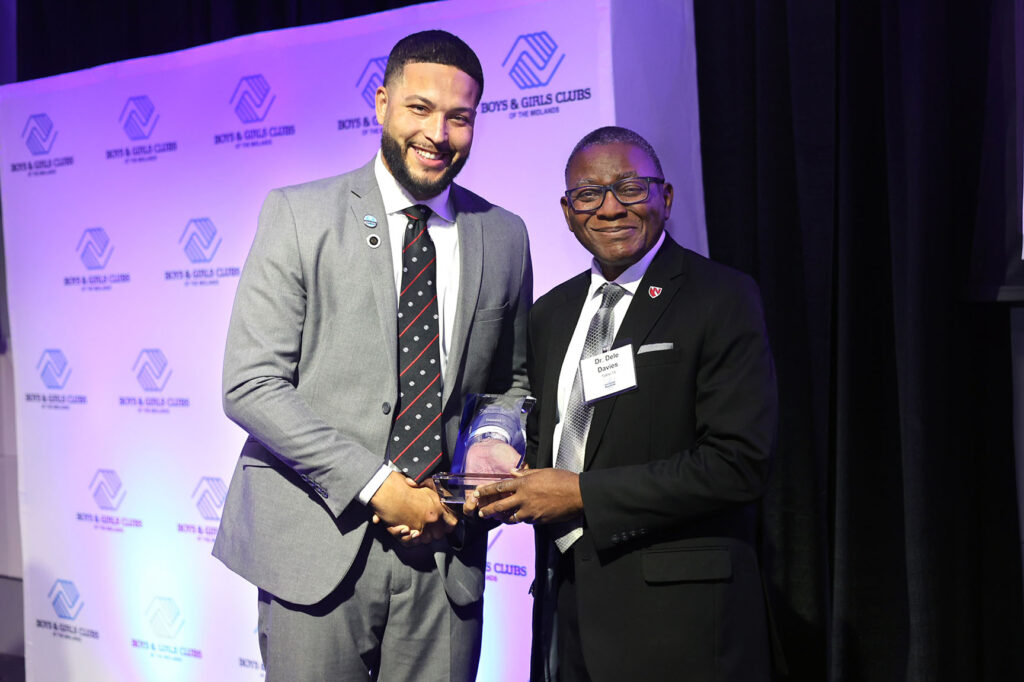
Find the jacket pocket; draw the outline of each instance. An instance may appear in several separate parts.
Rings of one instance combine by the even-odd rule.
[[[498,308],[477,309],[474,314],[474,320],[477,322],[484,322],[502,319],[507,311],[509,306],[507,302]]]
[[[732,576],[732,563],[729,549],[724,547],[715,548],[694,548],[650,549],[644,552],[642,558],[642,570],[645,581],[651,584],[683,582],[716,581],[729,580]]]

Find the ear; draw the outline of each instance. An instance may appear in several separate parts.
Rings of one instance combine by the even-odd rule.
[[[388,105],[388,94],[386,88],[382,85],[378,87],[378,88],[375,94],[375,111],[378,124],[383,125]]]
[[[662,192],[665,204],[665,218],[668,219],[670,215],[674,196],[674,191],[673,186],[669,183],[662,184]]]
[[[572,210],[565,195],[563,194],[560,199],[560,202],[564,217],[568,228],[573,232],[571,218],[572,214]]]

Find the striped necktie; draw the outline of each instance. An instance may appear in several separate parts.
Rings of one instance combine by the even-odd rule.
[[[583,401],[581,375],[578,364],[563,420],[563,425],[554,467],[580,473],[583,468],[586,441],[593,414],[593,406]],[[614,307],[625,293],[625,289],[615,283],[606,283],[601,286],[602,300],[599,308],[592,318],[586,336],[581,358],[586,358],[607,350],[614,340]],[[559,525],[554,531],[556,535],[555,544],[563,554],[582,534],[582,528],[579,521]]]
[[[435,249],[427,229],[430,208],[417,204],[403,211],[409,220],[403,243],[401,286],[398,311],[398,351],[399,395],[389,446],[389,459],[406,475],[418,482],[430,474],[444,458],[441,415],[442,383],[440,368],[439,309],[437,298]]]

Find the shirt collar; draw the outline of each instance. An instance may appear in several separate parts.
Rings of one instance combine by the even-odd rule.
[[[623,287],[631,297],[635,294],[641,280],[656,254],[664,242],[665,238],[665,231],[663,230],[656,243],[639,261],[630,266],[613,281]],[[596,259],[592,259],[591,270],[591,282],[588,297],[593,297],[601,286],[607,282]]]
[[[451,184],[439,194],[427,200],[421,201],[412,197],[405,188],[400,185],[384,164],[381,153],[378,149],[374,163],[374,173],[380,191],[386,214],[390,215],[397,214],[412,205],[419,204],[425,205],[431,209],[433,213],[448,223],[454,223],[454,211],[451,205],[450,196]]]

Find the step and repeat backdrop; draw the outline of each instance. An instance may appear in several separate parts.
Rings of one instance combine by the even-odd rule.
[[[271,188],[340,173],[365,164],[380,144],[372,101],[392,45],[405,34],[440,27],[462,36],[479,53],[486,77],[472,156],[458,182],[524,216],[531,234],[537,295],[589,265],[589,258],[565,226],[559,207],[566,157],[577,139],[595,127],[618,122],[635,128],[655,143],[678,194],[673,234],[683,243],[704,251],[692,18],[687,2],[618,3],[611,0],[504,1],[487,4],[457,1],[419,6],[340,22],[249,36],[188,50],[0,88],[0,184],[15,376],[27,668],[29,680],[258,680],[263,677],[256,637],[256,591],[210,556],[229,477],[245,435],[222,415],[220,373],[230,306],[263,198]],[[492,532],[488,560],[482,680],[526,680],[531,606],[532,532],[528,527],[503,527]]]

